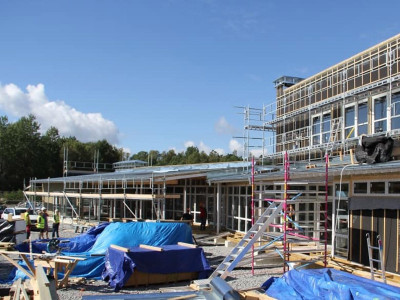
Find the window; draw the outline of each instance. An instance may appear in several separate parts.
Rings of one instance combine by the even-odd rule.
[[[370,182],[370,193],[375,194],[384,194],[385,192],[385,182]]]
[[[386,120],[387,112],[387,107],[386,96],[385,96],[378,98],[374,99],[374,133],[387,131],[387,118]]]
[[[392,96],[391,118],[391,129],[399,129],[400,127],[400,92],[396,93],[395,92]]]
[[[331,120],[331,118],[330,114],[325,114],[323,115],[322,132],[322,142],[324,143],[328,143],[330,139]]]
[[[363,102],[365,103],[359,103],[358,106],[358,121],[357,132],[357,136],[359,136],[363,134],[367,134],[368,132],[368,109],[367,102]]]
[[[367,189],[368,189],[367,182],[357,182],[355,183],[354,184],[354,193],[359,193],[364,194],[368,192]]]
[[[312,133],[312,143],[313,145],[317,145],[320,144],[320,134],[321,130],[320,126],[321,124],[321,120],[320,116],[317,116],[312,119],[313,120]]]
[[[351,106],[345,108],[345,138],[352,138],[364,134],[368,134],[368,106],[367,102],[362,102],[355,105]]]
[[[354,124],[355,126],[355,106],[352,106],[345,108],[345,138],[350,138],[355,137]]]
[[[392,181],[388,182],[388,193],[391,194],[400,194],[400,181]]]
[[[317,145],[323,143],[328,143],[330,139],[331,123],[331,118],[330,113],[326,113],[328,114],[318,115],[313,117],[312,119],[313,123],[312,128],[312,143],[313,145]]]

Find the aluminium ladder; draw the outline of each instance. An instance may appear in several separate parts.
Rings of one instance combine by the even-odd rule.
[[[371,246],[369,233],[366,234],[367,240],[368,254],[371,273],[371,279],[375,281],[374,274],[376,274],[381,275],[384,283],[386,283],[385,268],[383,257],[383,246],[382,241],[379,235],[377,236],[378,246],[378,247]],[[376,262],[380,264],[381,270],[380,272],[374,271],[373,262]],[[373,250],[378,250],[379,252],[379,259],[374,259],[373,256]]]
[[[328,153],[333,151],[335,146],[338,142],[339,133],[341,129],[342,122],[342,118],[336,118],[331,121],[331,133],[330,138],[327,144],[327,151]]]
[[[264,235],[266,229],[274,219],[274,218],[279,216],[281,211],[283,207],[284,202],[278,202],[276,201],[271,203],[268,207],[245,235],[240,241],[232,250],[229,254],[210,276],[209,279],[212,279],[216,277],[220,277],[224,280],[229,274],[237,265],[242,259],[257,240]]]

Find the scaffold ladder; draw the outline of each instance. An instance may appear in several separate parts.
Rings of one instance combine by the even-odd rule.
[[[383,246],[382,241],[379,235],[377,237],[378,247],[371,246],[370,238],[369,233],[366,234],[367,240],[368,254],[371,273],[371,280],[375,280],[374,274],[375,275],[376,274],[381,275],[384,283],[386,283],[385,268],[383,256]],[[377,262],[380,266],[381,267],[381,271],[379,273],[378,268],[375,272],[373,265],[373,262]],[[379,259],[374,259],[373,256],[373,250],[378,250],[379,252]]]
[[[271,224],[275,218],[279,216],[284,204],[285,203],[276,201],[271,203],[268,207],[245,235],[226,257],[223,261],[215,270],[210,276],[209,279],[220,277],[224,280],[229,274],[236,266],[242,259],[257,240],[262,237],[265,232],[267,227]]]

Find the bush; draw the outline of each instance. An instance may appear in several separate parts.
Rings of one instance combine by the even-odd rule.
[[[22,201],[24,201],[24,195],[21,189],[17,191],[14,191],[4,192],[2,196],[2,200],[7,204],[17,204]]]

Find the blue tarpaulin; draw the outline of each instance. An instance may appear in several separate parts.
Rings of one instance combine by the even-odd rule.
[[[92,227],[85,233],[76,236],[72,238],[57,238],[61,241],[60,245],[64,251],[67,251],[72,253],[76,253],[88,251],[94,244],[96,242],[97,238],[110,223],[106,222],[98,225],[99,226]],[[47,251],[48,239],[44,239],[42,240],[38,240],[32,241],[32,253],[42,253],[43,251]],[[29,252],[29,243],[22,243],[15,246],[16,249],[21,252]]]
[[[70,276],[74,276],[100,279],[104,266],[106,251],[111,244],[129,248],[136,247],[142,244],[154,246],[159,246],[175,244],[179,242],[192,243],[192,234],[191,227],[184,223],[137,222],[123,223],[118,222],[116,223],[105,223],[93,228],[86,233],[79,235],[72,239],[67,239],[71,242],[66,243],[62,246],[66,251],[62,251],[62,255],[83,257],[87,259],[78,263]],[[40,253],[47,247],[47,244],[36,240],[33,244],[35,247],[33,252]],[[18,245],[17,250],[27,252],[22,245]],[[15,280],[22,275],[18,271]]]
[[[152,273],[167,274],[174,273],[199,272],[198,279],[202,279],[207,278],[211,271],[211,269],[206,259],[204,252],[202,248],[190,248],[178,245],[166,245],[162,247],[163,251],[157,251],[136,247],[130,248],[128,253],[113,248],[109,248],[106,255],[105,266],[102,277],[112,287],[117,291],[123,287],[134,271],[139,271],[145,273]]]
[[[262,288],[266,290],[266,294],[271,297],[278,299],[371,299],[400,299],[400,288],[347,273],[333,269],[325,268],[323,269],[293,270],[286,273],[280,278],[273,277],[269,279],[263,284]]]

